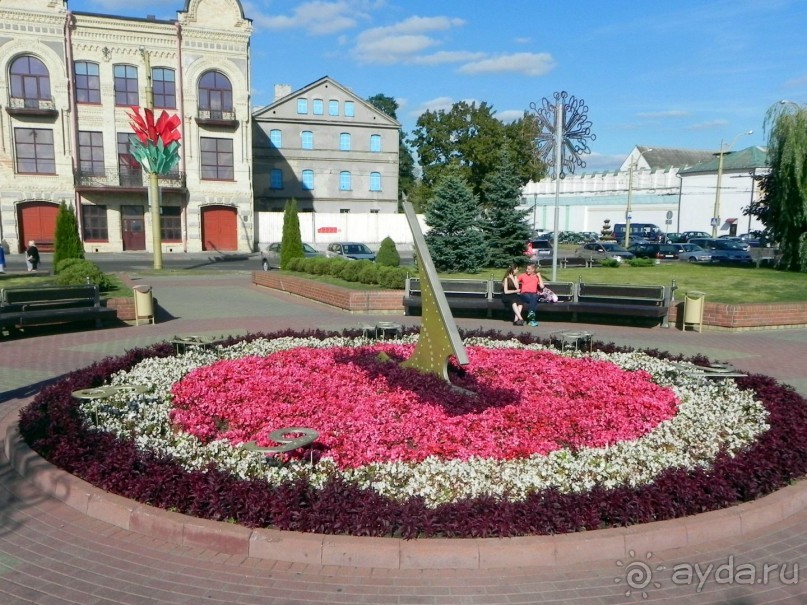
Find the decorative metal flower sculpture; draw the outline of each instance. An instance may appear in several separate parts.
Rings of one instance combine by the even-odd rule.
[[[587,143],[597,139],[591,131],[591,122],[588,118],[588,107],[583,100],[569,95],[566,91],[554,92],[555,103],[550,102],[547,98],[543,98],[540,107],[533,101],[529,108],[535,113],[540,129],[535,139],[537,150],[542,160],[549,166],[553,166],[555,178],[564,178],[566,173],[573,173],[576,165],[584,169],[586,164],[580,155],[592,152]],[[560,165],[556,167],[556,147],[558,139],[560,139]],[[558,118],[560,118],[560,137],[557,132]]]
[[[153,110],[145,108],[141,117],[140,107],[131,107],[131,111],[127,113],[135,135],[130,137],[131,152],[148,173],[165,174],[171,171],[179,160],[180,134],[177,129],[181,122],[179,117],[175,115],[170,116],[163,110],[155,123]]]

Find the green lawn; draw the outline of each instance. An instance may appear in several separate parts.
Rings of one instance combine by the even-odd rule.
[[[41,286],[50,286],[57,285],[55,282],[55,276],[42,274],[40,275],[26,275],[13,277],[6,275],[0,277],[0,288],[22,287],[27,288],[35,288]],[[115,274],[110,274],[111,279],[115,282],[116,286],[111,290],[101,293],[101,299],[123,297],[132,297],[133,293],[131,289],[123,285]]]

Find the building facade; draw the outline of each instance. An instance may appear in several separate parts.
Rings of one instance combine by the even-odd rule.
[[[35,239],[44,251],[52,246],[56,213],[61,200],[74,206],[86,252],[152,250],[152,215],[148,202],[147,176],[130,152],[130,108],[148,106],[150,97],[157,116],[163,111],[181,118],[180,162],[172,172],[160,178],[160,229],[163,251],[250,250],[253,242],[252,163],[250,112],[250,40],[252,28],[238,0],[188,0],[176,20],[138,19],[69,11],[64,0],[4,0],[0,6],[0,89],[4,90],[0,138],[0,236],[12,252],[20,251],[27,240]]]
[[[606,220],[612,226],[624,222],[629,211],[631,223],[648,223],[657,225],[665,232],[696,230],[710,232],[718,187],[720,191],[719,214],[722,218],[715,231],[719,235],[763,229],[760,222],[743,216],[742,210],[762,194],[753,178],[766,170],[764,149],[757,147],[724,154],[723,169],[719,180],[717,152],[638,146],[630,152],[618,171],[569,175],[560,181],[558,229],[562,231],[590,231],[600,233]],[[554,230],[555,180],[548,178],[537,183],[531,181],[523,189],[523,208],[529,210],[528,219],[539,229]]]
[[[398,157],[400,124],[331,78],[324,77],[294,92],[287,86],[276,86],[274,103],[253,112],[255,204],[258,211],[281,212],[290,198],[297,199],[299,210],[327,213],[393,213],[398,211]]]

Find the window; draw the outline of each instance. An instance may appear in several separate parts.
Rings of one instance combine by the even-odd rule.
[[[344,101],[344,115],[347,117],[355,117],[355,107],[353,101]]]
[[[351,151],[351,137],[350,133],[340,133],[340,151]]]
[[[210,111],[210,119],[221,119],[224,112],[231,113],[233,110],[233,102],[232,87],[228,78],[222,73],[218,71],[208,71],[199,79],[199,110],[206,111]]]
[[[297,98],[297,114],[308,114],[308,103],[307,99],[303,98]]]
[[[24,55],[14,60],[9,71],[11,90],[11,97],[17,99],[25,99],[25,107],[39,107],[39,100],[51,100],[49,74],[43,62],[34,56]]]
[[[377,153],[381,152],[381,136],[377,134],[373,134],[370,138],[370,151]]]
[[[84,237],[85,241],[108,241],[107,208],[105,205],[96,205],[82,204],[82,221]]]
[[[26,174],[55,174],[55,157],[53,135],[53,131],[48,129],[20,128],[14,128],[15,140],[16,166],[17,173]]]
[[[201,169],[202,173],[201,178],[205,180],[234,180],[234,168],[233,141],[230,139],[223,139],[207,137],[201,137],[200,141],[201,147]]]
[[[313,99],[313,115],[323,115],[324,111],[324,103],[322,99]]]
[[[379,209],[370,209],[370,214],[379,214]]]
[[[313,139],[313,132],[309,131],[302,131],[301,136],[301,148],[310,150],[314,148]]]
[[[97,63],[79,61],[74,64],[75,90],[77,103],[101,104],[100,89],[100,82],[99,67]]]
[[[279,190],[283,189],[283,174],[282,169],[277,169],[271,169],[270,178],[270,188],[274,190]]]
[[[130,133],[117,133],[117,147],[118,161],[119,181],[121,186],[139,187],[143,185],[142,171],[139,163],[130,151],[130,143],[129,141]]]
[[[79,166],[80,171],[85,175],[104,175],[105,171],[104,160],[103,137],[101,132],[79,131],[78,136]]]
[[[329,115],[332,116],[338,116],[339,114],[339,101],[337,100],[330,100],[329,103]]]
[[[339,211],[339,213],[345,214],[350,213],[350,209],[341,208]]]
[[[155,108],[172,109],[176,109],[176,96],[175,73],[173,69],[165,68],[152,68],[152,75],[153,103]]]
[[[351,190],[351,173],[348,171],[341,171],[339,175],[339,189],[342,191],[347,191]]]
[[[139,106],[138,93],[138,83],[137,68],[130,65],[115,65],[113,69],[114,76],[115,106],[123,106],[130,107]]]
[[[370,191],[378,192],[382,190],[381,187],[381,172],[370,172]]]
[[[182,240],[181,217],[181,207],[175,206],[161,206],[160,211],[160,215],[161,237],[163,242],[179,242]]]
[[[314,190],[314,174],[313,170],[302,170],[302,188],[305,190]]]
[[[282,146],[282,131],[278,129],[274,129],[270,131],[270,141],[273,146],[279,150]]]

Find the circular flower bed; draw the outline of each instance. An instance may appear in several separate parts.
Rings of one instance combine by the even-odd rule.
[[[217,349],[176,356],[166,344],[96,364],[43,391],[21,417],[21,429],[28,443],[55,464],[109,491],[155,505],[214,519],[229,519],[249,526],[360,535],[425,536],[502,536],[566,532],[670,518],[727,506],[763,495],[803,475],[807,465],[807,423],[803,398],[762,376],[708,382],[690,376],[678,358],[600,346],[594,354],[558,354],[537,342],[467,337],[470,365],[452,370],[453,389],[441,381],[397,365],[410,354],[415,336],[381,344],[347,336],[287,335],[234,340]],[[271,458],[238,446],[248,440],[269,447],[268,433],[284,426],[308,426],[321,433],[311,450]],[[145,393],[128,390],[103,400],[77,401],[70,392],[104,384],[145,386]]]

